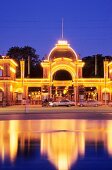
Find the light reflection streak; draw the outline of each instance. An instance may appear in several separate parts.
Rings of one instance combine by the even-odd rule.
[[[112,121],[110,120],[109,119],[107,126],[107,148],[109,155],[111,155],[112,157]]]
[[[59,170],[69,170],[72,165],[73,164],[78,160],[79,156],[84,158],[86,147],[86,142],[93,142],[95,145],[95,149],[97,149],[98,142],[102,142],[109,155],[112,156],[112,137],[111,139],[112,131],[112,120],[99,121],[93,120],[23,120],[25,121],[17,120],[12,120],[8,121],[1,121],[0,124],[0,156],[3,163],[5,159],[8,156],[13,163],[17,156],[18,147],[18,145],[22,152],[23,151],[25,150],[25,142],[28,141],[28,150],[30,150],[31,140],[39,141],[40,145],[40,151],[42,156],[47,155],[49,161]]]
[[[4,139],[3,134],[2,132],[2,135],[1,133],[3,130],[3,122],[1,120],[0,127],[0,132],[1,136],[0,139],[0,144],[1,148],[0,153],[2,161],[3,163],[4,161],[4,156],[5,158],[4,149],[5,149],[4,146],[4,142],[3,137]]]
[[[13,162],[17,154],[18,144],[18,121],[14,121],[12,119],[9,123],[9,137],[10,151],[10,158],[12,162]]]

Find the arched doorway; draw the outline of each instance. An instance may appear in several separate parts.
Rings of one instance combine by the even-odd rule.
[[[74,91],[74,89],[72,85],[72,83],[69,85],[68,86],[68,82],[73,82],[72,81],[72,75],[66,70],[60,70],[56,71],[53,75],[52,80],[53,81],[52,92],[53,99],[56,100],[64,98],[68,98],[68,99],[72,100]],[[58,82],[55,84],[59,84],[60,85],[55,85],[54,81],[55,82]]]
[[[53,76],[53,80],[72,80],[72,76],[71,75],[68,71],[64,70],[60,70],[56,72],[55,72]]]

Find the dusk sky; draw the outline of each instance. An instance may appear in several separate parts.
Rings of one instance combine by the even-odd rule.
[[[17,46],[22,47],[27,45],[35,48],[41,59],[46,53],[47,55],[61,37],[61,23],[62,17],[64,20],[64,39],[68,41],[73,49],[79,54],[80,54],[81,58],[90,55],[99,54],[108,55],[112,55],[112,0],[0,0],[0,54],[4,56],[8,49],[13,46]]]

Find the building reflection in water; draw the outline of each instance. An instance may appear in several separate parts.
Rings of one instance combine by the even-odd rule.
[[[59,170],[69,170],[72,165],[78,160],[78,157],[84,157],[86,148],[86,143],[90,142],[94,143],[95,148],[97,151],[97,147],[98,143],[103,143],[104,148],[105,148],[110,156],[112,156],[112,120],[101,121],[89,120],[23,120],[12,120],[8,121],[0,121],[0,155],[2,162],[8,157],[12,163],[13,162],[14,162],[17,156],[18,149],[19,149],[24,152],[25,148],[25,144],[27,140],[28,149],[30,150],[31,141],[35,141],[40,143],[40,148],[41,156],[45,156],[47,155],[49,161]]]
[[[50,161],[55,165],[57,169],[62,170],[68,170],[72,163],[76,161],[78,157],[78,155],[82,155],[83,157],[85,150],[85,141],[84,137],[85,125],[85,121],[81,121],[80,127],[78,128],[79,125],[77,124],[78,122],[73,120],[67,121],[69,120],[61,121],[61,122],[57,120],[58,121],[48,121],[46,125],[46,121],[42,121],[41,128],[41,129],[43,132],[46,128],[47,126],[47,131],[50,132],[51,130],[51,133],[42,133],[41,136],[41,153],[42,155],[47,154],[49,158]],[[48,127],[47,125],[48,123]],[[53,132],[55,133],[52,133]]]

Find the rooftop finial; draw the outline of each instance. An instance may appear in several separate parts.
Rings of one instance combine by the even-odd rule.
[[[63,38],[63,17],[62,19],[62,40]]]

